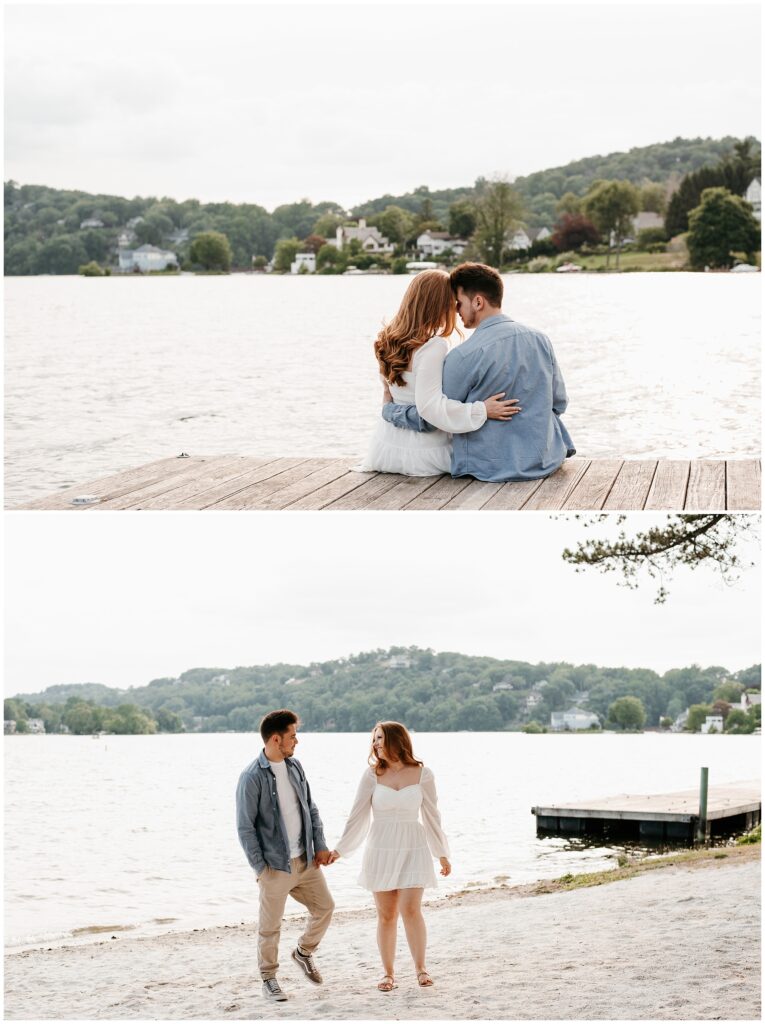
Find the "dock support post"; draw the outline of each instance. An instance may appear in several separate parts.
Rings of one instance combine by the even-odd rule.
[[[699,810],[696,839],[700,842],[704,842],[707,836],[707,812],[708,790],[708,779],[709,771],[708,767],[702,767],[700,775]]]

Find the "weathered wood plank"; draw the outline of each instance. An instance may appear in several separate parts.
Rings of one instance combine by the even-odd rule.
[[[599,460],[590,462],[562,506],[564,510],[600,510],[607,499],[623,464],[621,460]]]
[[[365,510],[382,494],[392,489],[407,478],[401,475],[374,473],[371,479],[362,484],[359,488],[325,506],[325,511],[352,511]]]
[[[367,510],[383,510],[388,511],[401,510],[439,479],[439,476],[430,476],[428,477],[405,477],[391,489],[384,492],[366,506]]]
[[[699,789],[663,794],[624,794],[535,807],[532,812],[544,815],[580,817],[633,818],[660,820],[697,815],[699,810]],[[710,787],[708,792],[707,815],[710,819],[742,813],[759,807],[761,800],[760,788],[758,782],[735,782]]]
[[[499,482],[485,482],[471,478],[468,486],[457,494],[442,507],[444,511],[456,511],[479,510],[483,508],[489,500],[497,494],[503,484]]]
[[[482,509],[489,511],[514,511],[525,509],[526,505],[542,484],[542,479],[508,482],[501,485],[499,490],[486,502]]]
[[[685,506],[686,511],[715,511],[726,510],[726,468],[724,460],[707,460],[691,462]]]
[[[524,511],[529,510],[559,510],[563,508],[568,498],[579,480],[589,465],[589,460],[572,458],[566,460],[556,472],[543,480],[540,486],[531,496],[523,507]]]
[[[275,457],[271,459],[258,460],[245,457],[243,471],[236,473],[229,478],[225,477],[196,494],[180,497],[174,493],[167,497],[173,499],[171,504],[164,504],[162,508],[176,510],[202,510],[212,507],[217,501],[230,496],[249,486],[277,476],[287,470],[303,463],[305,459]]]
[[[685,505],[690,469],[690,462],[682,460],[668,460],[658,462],[653,481],[645,505],[645,510],[674,511],[682,511]]]
[[[224,455],[165,459],[74,487],[20,507],[26,510],[179,510],[183,509],[356,510],[459,510],[518,511],[601,510],[608,511],[653,510],[657,511],[708,510],[754,511],[760,508],[761,465],[759,460],[617,460],[572,458],[546,479],[490,483],[467,477],[454,479],[447,475],[413,478],[393,474],[355,473],[352,459]],[[100,499],[92,505],[72,506],[72,499],[88,493]]]
[[[375,478],[378,474],[367,472],[356,472],[351,469],[348,473],[284,507],[289,511],[302,510],[317,511],[346,496],[350,496],[369,480]]]
[[[320,467],[303,478],[275,491],[259,502],[248,507],[264,510],[280,510],[303,498],[309,497],[319,491],[322,487],[348,475],[350,468],[357,460],[339,460],[332,460],[330,465]]]
[[[603,507],[603,511],[640,510],[644,508],[654,478],[657,461],[632,460],[623,462],[620,470]]]
[[[126,494],[145,485],[176,474],[192,473],[199,470],[200,466],[216,457],[195,456],[182,459],[176,456],[160,460],[81,484],[74,485],[54,494],[19,506],[20,509],[59,510],[80,510],[91,506],[72,506],[72,499],[84,495],[93,495],[103,499],[116,497]]]
[[[416,498],[406,506],[406,511],[433,511],[442,509],[445,505],[468,486],[473,479],[472,477],[465,477],[453,478],[449,476],[442,476]]]
[[[761,509],[761,460],[731,460],[726,463],[726,486],[727,508],[731,511],[748,511]]]
[[[257,506],[258,502],[265,500],[270,494],[287,486],[291,483],[302,479],[316,468],[321,468],[316,464],[321,460],[297,459],[285,459],[283,463],[292,463],[281,470],[253,483],[240,487],[234,492],[229,491],[213,502],[206,504],[206,508],[212,510],[246,510]]]
[[[189,488],[199,491],[214,483],[216,478],[227,471],[238,460],[237,456],[223,456],[211,459],[193,473],[184,473],[168,476],[118,497],[103,500],[97,505],[91,506],[93,511],[128,510],[143,510],[153,506],[161,508],[175,507],[174,500],[177,492]]]

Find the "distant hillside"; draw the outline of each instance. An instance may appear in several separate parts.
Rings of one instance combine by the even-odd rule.
[[[547,723],[550,712],[576,705],[606,717],[611,702],[622,695],[638,695],[645,704],[649,725],[655,726],[663,714],[674,718],[690,704],[708,701],[717,687],[728,680],[759,688],[760,666],[733,674],[721,666],[680,668],[660,674],[648,669],[609,668],[563,663],[531,663],[410,648],[390,648],[306,666],[283,664],[232,668],[194,668],[177,677],[152,680],[148,685],[119,690],[92,684],[48,687],[44,692],[18,695],[14,700],[33,705],[60,705],[73,697],[113,708],[129,702],[153,713],[177,713],[188,730],[219,731],[254,731],[265,712],[286,705],[296,710],[308,731],[364,731],[381,719],[401,720],[414,729],[436,731],[471,729],[494,730],[517,727],[533,718]]]
[[[256,204],[202,203],[194,198],[180,202],[167,198],[145,197],[129,198],[5,182],[5,275],[75,274],[80,266],[94,260],[104,266],[116,266],[118,244],[131,249],[147,243],[174,252],[183,263],[195,235],[205,231],[219,231],[227,235],[232,249],[232,268],[250,270],[255,255],[271,259],[278,240],[292,237],[302,240],[312,234],[332,239],[337,226],[350,218],[371,217],[393,204],[413,213],[420,223],[437,221],[447,229],[451,204],[474,198],[484,179],[480,179],[472,185],[432,191],[425,184],[404,195],[386,195],[368,200],[349,211],[332,201],[314,203],[307,200],[282,205],[270,212]],[[637,184],[651,181],[672,187],[686,174],[731,152],[737,140],[730,136],[722,139],[680,139],[602,156],[594,156],[516,179],[515,186],[525,202],[524,220],[529,227],[551,226],[556,218],[556,203],[567,191],[582,195],[595,178],[626,178]]]

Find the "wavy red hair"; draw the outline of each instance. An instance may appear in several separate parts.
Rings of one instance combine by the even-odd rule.
[[[405,726],[400,723],[391,721],[383,721],[376,724],[372,731],[371,747],[368,762],[378,776],[383,774],[389,766],[390,762],[384,758],[378,758],[374,750],[374,735],[377,730],[382,729],[385,751],[404,765],[417,766],[422,766],[423,762],[417,760],[414,756],[411,736]]]
[[[416,275],[407,288],[398,311],[390,323],[384,326],[378,335],[374,348],[381,373],[388,384],[405,385],[403,374],[409,367],[415,351],[434,336],[449,337],[456,329],[456,304],[448,273],[438,270],[427,270]]]

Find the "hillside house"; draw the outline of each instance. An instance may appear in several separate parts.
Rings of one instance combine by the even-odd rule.
[[[295,259],[290,266],[290,274],[297,274],[301,272],[316,273],[316,254],[312,252],[307,253],[297,253]]]
[[[751,707],[761,704],[761,692],[744,692],[741,696],[740,708],[745,711],[748,711]]]
[[[120,249],[118,254],[119,262],[119,271],[124,272],[131,272],[138,271],[142,272],[159,271],[178,266],[178,259],[174,252],[163,250],[149,244],[145,244],[134,250]]]
[[[461,256],[469,242],[452,236],[448,232],[428,230],[416,238],[416,246],[418,251],[423,258],[442,255],[445,251],[450,251],[457,256]]]
[[[700,731],[703,735],[711,732],[722,733],[724,729],[724,720],[722,715],[711,715],[706,717],[705,722],[700,726]]]
[[[366,225],[365,218],[360,218],[357,226],[338,226],[336,232],[335,246],[340,250],[354,239],[359,242],[363,251],[367,253],[392,253],[394,247],[386,237],[381,234],[377,228]]]
[[[34,734],[45,734],[46,731],[43,719],[39,718],[31,718],[27,720],[28,732]]]
[[[550,727],[552,731],[563,731],[567,730],[574,731],[586,730],[593,726],[599,726],[598,716],[591,712],[585,711],[577,707],[573,707],[565,711],[552,712],[550,716]]]
[[[80,223],[80,230],[104,228],[104,223],[99,218],[92,217],[85,220]]]
[[[16,734],[16,720],[4,720],[4,734]]]

